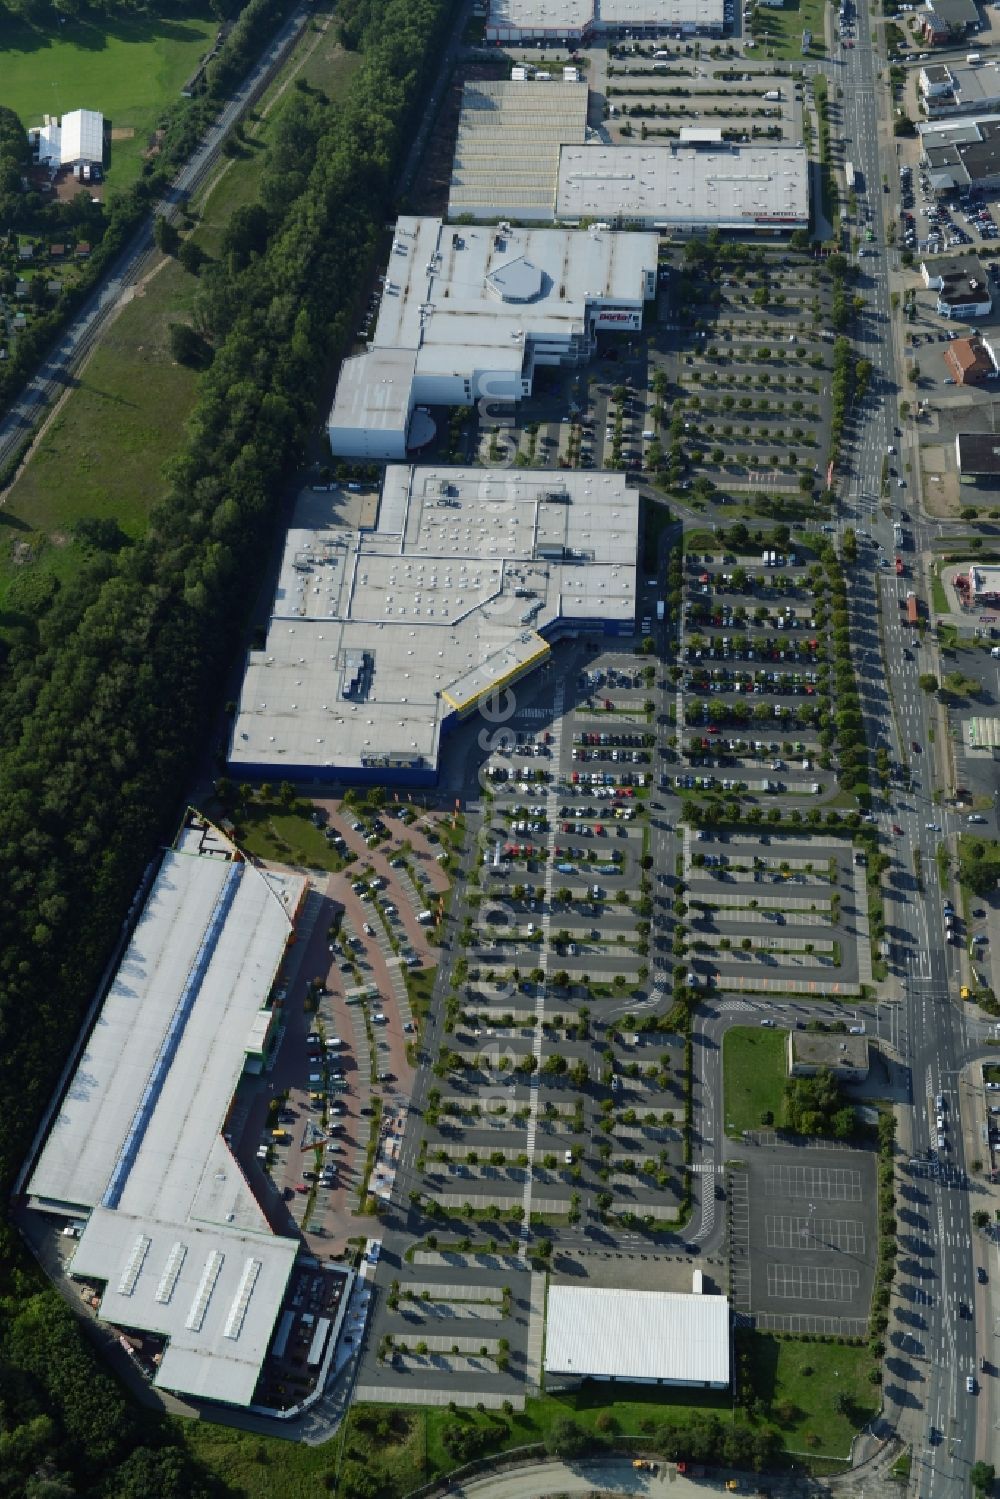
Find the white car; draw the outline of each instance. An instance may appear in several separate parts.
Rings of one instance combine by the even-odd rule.
[[[925,824],[925,829],[933,831],[941,831],[941,825],[935,822],[929,822]]]

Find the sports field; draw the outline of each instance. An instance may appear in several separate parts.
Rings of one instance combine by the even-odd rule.
[[[143,16],[125,20],[101,20],[99,24],[67,17],[62,25],[53,20],[51,33],[3,16],[0,20],[0,100],[18,113],[25,126],[40,124],[44,114],[60,115],[78,107],[101,111],[113,128],[109,176],[112,186],[125,188],[138,176],[144,151],[165,105],[176,101],[181,89],[211,46],[220,24],[205,8],[204,15],[166,18]]]

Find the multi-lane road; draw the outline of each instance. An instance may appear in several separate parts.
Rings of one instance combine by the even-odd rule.
[[[123,299],[149,270],[154,258],[153,223],[158,213],[169,217],[197,191],[215,165],[227,134],[267,83],[298,38],[306,22],[308,10],[303,6],[297,8],[235,93],[222,108],[190,159],[180,171],[162,201],[156,204],[101,283],[61,334],[34,376],[0,420],[0,468],[13,458],[49,407],[70,384],[73,374],[90,352]]]

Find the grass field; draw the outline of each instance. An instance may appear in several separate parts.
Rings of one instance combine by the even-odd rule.
[[[786,1077],[786,1054],[787,1032],[781,1029],[734,1027],[726,1032],[723,1044],[723,1065],[726,1132],[737,1137],[745,1130],[760,1129],[764,1112],[771,1112],[776,1127],[783,1121],[783,1093]]]
[[[812,32],[812,43],[808,57],[824,56],[826,52],[824,26],[825,0],[787,0],[782,9],[760,6],[757,10],[757,23],[753,33],[761,56],[785,59],[802,59],[801,37],[805,30]]]
[[[2,101],[18,113],[25,126],[40,124],[44,113],[60,115],[77,107],[99,110],[116,130],[133,130],[132,137],[113,140],[108,175],[111,186],[128,186],[138,176],[144,151],[165,104],[175,102],[181,89],[211,45],[220,24],[206,8],[203,17],[102,19],[98,23],[68,18],[44,31],[6,17],[0,22],[0,55],[3,59]]]
[[[749,1356],[753,1392],[766,1404],[789,1449],[825,1457],[848,1459],[852,1440],[858,1428],[875,1414],[879,1403],[877,1387],[868,1378],[875,1361],[867,1346],[853,1346],[778,1338],[760,1333],[736,1333],[738,1354],[744,1349]]]

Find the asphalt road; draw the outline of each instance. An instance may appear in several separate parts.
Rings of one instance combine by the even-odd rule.
[[[884,1412],[893,1427],[905,1418],[914,1439],[923,1499],[955,1494],[975,1456],[978,1398],[965,1392],[966,1375],[977,1370],[975,1320],[959,1311],[974,1304],[971,1208],[962,1132],[958,1122],[958,1073],[976,1051],[958,1008],[954,952],[943,938],[942,901],[935,856],[948,822],[931,800],[936,749],[931,738],[927,696],[916,679],[931,664],[899,619],[896,575],[879,570],[872,548],[866,548],[851,580],[852,637],[869,744],[888,748],[891,760],[910,762],[916,784],[908,793],[894,784],[874,804],[886,845],[895,861],[885,915],[901,973],[905,1019],[897,1038],[909,1070],[912,1097],[911,1132],[914,1158],[933,1150],[937,1162],[913,1181],[917,1209],[912,1230],[902,1234],[898,1285],[914,1316],[905,1358],[888,1360]],[[872,46],[868,0],[860,0],[856,46],[825,66],[832,92],[842,87],[843,152],[861,168],[877,253],[863,260],[866,332],[861,346],[873,365],[871,393],[847,446],[850,469],[840,523],[866,528],[890,557],[895,551],[892,524],[910,495],[893,484],[891,519],[879,504],[882,462],[890,444],[902,450],[898,467],[904,472],[908,455],[897,403],[905,358],[890,313],[889,268],[897,253],[886,246],[886,221],[897,205],[898,171],[887,117],[887,92],[876,88],[879,59]],[[946,1150],[938,1150],[934,1100],[939,1091],[946,1096]],[[913,510],[914,553],[928,545],[931,532]],[[920,850],[924,889],[919,891],[913,872],[913,851]],[[889,180],[890,194],[882,192],[883,170]],[[913,469],[920,469],[914,437]],[[931,1428],[942,1437],[931,1445]]]
[[[304,6],[296,11],[270,44],[240,88],[225,105],[199,147],[174,180],[163,200],[156,205],[107,275],[70,324],[63,331],[41,366],[0,421],[0,467],[11,459],[52,402],[56,400],[72,381],[73,373],[91,351],[121,300],[148,270],[154,257],[153,224],[156,215],[171,217],[201,185],[216,162],[227,134],[268,82],[270,76],[294,44],[306,22],[309,11]]]

